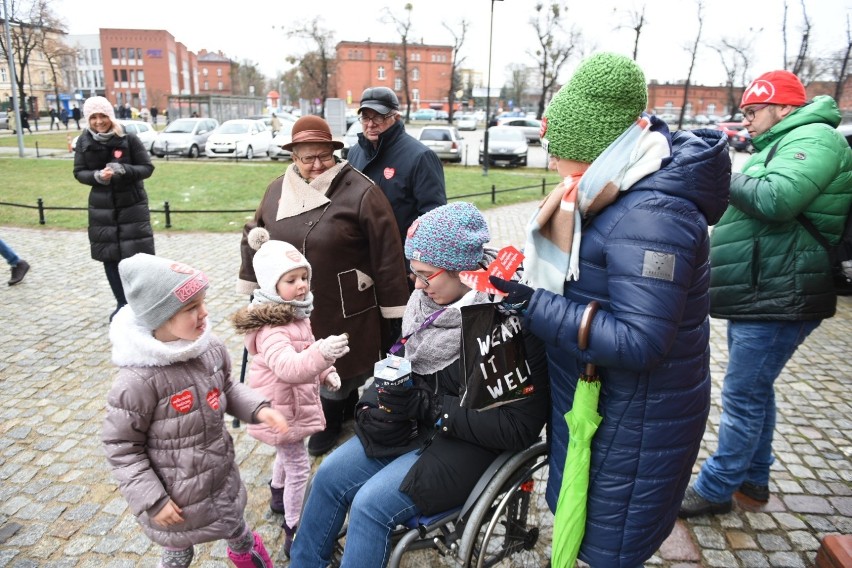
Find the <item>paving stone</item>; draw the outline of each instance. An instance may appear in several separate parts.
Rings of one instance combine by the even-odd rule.
[[[784,502],[790,510],[799,513],[811,513],[830,514],[835,511],[828,500],[822,497],[807,495],[803,496],[792,496],[784,497]]]
[[[734,552],[740,563],[738,564],[744,568],[769,568],[770,564],[768,559],[764,553],[756,551],[746,550],[739,550]]]
[[[757,534],[757,541],[761,548],[768,551],[786,551],[791,550],[792,547],[785,537],[777,534],[767,533]]]
[[[2,544],[6,541],[24,526],[20,524],[15,522],[5,522],[0,528],[0,544]]]
[[[781,568],[806,568],[806,565],[801,555],[793,552],[774,552],[769,554],[769,558],[770,566]]]

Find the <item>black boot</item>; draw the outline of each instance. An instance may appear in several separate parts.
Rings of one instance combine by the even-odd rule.
[[[323,455],[332,449],[337,442],[342,429],[343,415],[346,400],[333,400],[325,398],[321,398],[322,407],[326,422],[326,429],[313,435],[309,438],[308,445],[308,453],[312,456],[318,456]]]
[[[291,528],[287,525],[285,520],[282,524],[285,534],[285,540],[283,544],[284,553],[289,560],[290,557],[291,549],[296,530],[298,529],[298,525]]]
[[[270,480],[269,485],[271,493],[270,504],[270,508],[273,513],[284,515],[285,511],[283,497],[284,488],[276,488],[272,486]]]
[[[7,284],[10,286],[15,285],[21,282],[31,266],[27,262],[23,260],[19,260],[16,266],[11,268],[11,277]]]
[[[354,420],[355,410],[357,403],[359,399],[359,393],[357,389],[352,391],[344,402],[345,402],[343,410],[343,422]]]

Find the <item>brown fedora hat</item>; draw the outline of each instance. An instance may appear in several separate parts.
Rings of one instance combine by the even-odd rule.
[[[344,144],[340,141],[333,140],[328,123],[322,117],[311,115],[300,117],[292,127],[291,142],[282,146],[282,148],[291,152],[294,146],[303,143],[326,143],[331,144],[334,149],[341,149]]]

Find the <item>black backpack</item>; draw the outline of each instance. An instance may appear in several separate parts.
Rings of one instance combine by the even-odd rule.
[[[847,215],[840,241],[833,247],[824,236],[808,218],[802,212],[795,218],[828,253],[833,275],[836,293],[840,295],[852,295],[852,209]],[[779,140],[770,150],[764,162],[764,166],[768,165],[775,153],[780,142]]]

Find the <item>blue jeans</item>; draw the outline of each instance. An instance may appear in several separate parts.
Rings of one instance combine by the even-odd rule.
[[[722,391],[722,407],[717,450],[703,465],[694,486],[698,494],[711,502],[726,502],[745,480],[760,485],[768,485],[771,465],[773,461],[772,442],[776,419],[774,382],[798,347],[822,321],[729,321],[728,326],[728,340],[729,360]]]
[[[7,262],[11,267],[16,267],[20,260],[17,254],[0,238],[0,254]]]
[[[386,565],[390,552],[390,538],[395,526],[420,513],[412,500],[398,489],[403,479],[419,456],[413,451],[395,458],[371,458],[366,455],[359,439],[355,435],[324,459],[314,476],[291,552],[291,566],[302,568],[327,568],[339,532],[349,511],[349,522],[341,568],[381,567]]]

